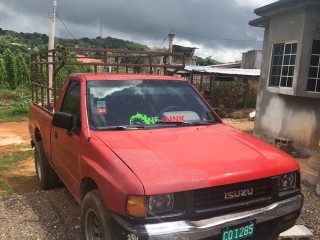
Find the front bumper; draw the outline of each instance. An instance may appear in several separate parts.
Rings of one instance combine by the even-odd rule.
[[[266,239],[265,235],[261,236],[257,236],[259,233],[259,225],[264,225],[268,222],[273,222],[273,226],[269,226],[265,234],[278,234],[293,225],[301,210],[303,201],[302,195],[298,195],[288,199],[277,202],[265,207],[259,208],[252,210],[212,217],[212,218],[193,221],[184,221],[164,222],[148,224],[142,224],[138,225],[130,223],[120,216],[118,215],[113,215],[117,237],[115,239],[141,240],[145,239],[154,240],[161,240],[168,239],[172,240],[181,239],[192,239],[196,240],[201,239],[205,239],[209,237],[221,235],[221,229],[227,227],[241,224],[255,219],[257,225],[255,233],[255,238],[260,239]],[[283,220],[288,219],[289,224]],[[291,216],[292,213],[296,213]],[[264,231],[260,231],[261,234]]]

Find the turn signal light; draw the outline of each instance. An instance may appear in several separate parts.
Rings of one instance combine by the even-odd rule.
[[[129,195],[127,200],[126,209],[126,214],[133,217],[145,217],[146,215],[146,200],[144,196],[139,196]]]

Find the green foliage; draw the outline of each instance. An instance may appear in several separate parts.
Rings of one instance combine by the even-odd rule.
[[[89,48],[98,48],[113,49],[134,50],[149,50],[149,48],[145,45],[133,42],[115,38],[110,37],[102,38],[98,37],[94,39],[85,38],[77,39],[57,39],[57,45],[61,47],[76,47],[74,46]]]
[[[30,53],[41,50],[47,50],[48,36],[44,34],[34,33],[19,33],[8,30],[4,30],[0,28],[0,83],[1,88],[9,88],[13,90],[19,87],[31,88],[30,77]],[[111,37],[103,38],[98,37],[94,39],[85,38],[77,39],[56,39],[56,47],[72,47],[95,48],[122,49],[127,50],[149,50],[149,48],[145,45]],[[68,74],[79,72],[90,72],[93,70],[89,67],[77,66],[66,66],[57,74],[57,89],[61,88]],[[46,74],[46,69],[44,69],[44,74]],[[95,57],[89,55],[86,57]]]
[[[29,105],[31,102],[31,93],[27,90],[22,89],[18,89],[13,91],[6,89],[0,89],[0,122],[12,122],[23,121],[24,118],[28,116],[29,110]]]
[[[68,65],[64,67],[57,73],[56,79],[57,83],[57,89],[61,89],[68,75],[74,73],[86,73],[94,71],[89,67],[91,66],[79,66],[73,65],[75,66],[69,65]],[[68,52],[67,55],[72,57],[74,56],[75,58],[76,53],[74,52]]]
[[[29,78],[30,72],[28,64],[30,60],[26,53],[14,50],[8,47],[3,49],[2,60],[0,57],[0,74],[1,74],[0,78],[1,88],[9,88],[13,90],[19,87],[30,87],[30,83]]]
[[[219,104],[219,105],[218,107],[214,109],[221,118],[225,117],[227,113],[226,110],[225,106],[223,104]]]
[[[196,62],[197,65],[199,66],[203,66],[214,65],[219,64],[221,63],[216,60],[211,58],[211,56],[204,58],[200,58],[202,57],[195,56]]]
[[[28,117],[29,111],[29,107],[27,106],[22,106],[20,107],[16,107],[5,109],[0,109],[0,123],[5,122],[20,122],[26,120],[25,118]]]
[[[30,71],[28,65],[27,66],[27,61],[23,54],[22,53],[18,53],[18,55],[16,55],[16,62],[15,60],[16,66],[16,78],[17,86],[31,87],[31,84],[29,80],[30,75]]]
[[[17,69],[16,63],[16,59],[12,51],[8,48],[6,50],[5,48],[3,55],[4,67],[6,72],[5,81],[7,83],[11,89],[15,89],[17,86],[16,78],[17,74],[16,67]]]
[[[250,86],[249,82],[245,82],[238,80],[236,81],[214,82],[212,90],[209,99],[211,106],[218,108],[222,108],[222,112],[226,108],[232,108],[230,109],[241,108],[254,108],[256,103],[257,90],[254,87]]]
[[[5,69],[3,60],[1,58],[0,61],[0,86],[3,88],[8,88],[8,83],[6,82],[7,78],[7,74]]]

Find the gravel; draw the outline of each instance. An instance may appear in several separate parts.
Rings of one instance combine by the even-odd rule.
[[[0,197],[0,240],[15,239],[27,240],[40,239],[80,239],[80,208],[71,195],[65,188],[60,188],[55,190],[45,191],[38,191],[31,193],[22,195],[18,194],[14,194],[4,197]],[[296,224],[302,224],[309,228],[314,234],[314,240],[320,240],[320,197],[315,194],[315,191],[307,187],[303,186],[302,190],[305,197],[305,200],[301,215]]]
[[[296,224],[300,224],[305,226],[311,230],[311,231],[314,235],[314,240],[320,240],[320,197],[316,194],[314,189],[311,189],[305,186],[302,186],[302,191],[304,195],[304,203],[301,214]]]
[[[75,201],[70,193],[64,188],[60,188],[55,190],[45,191],[39,191],[24,195],[14,194],[0,199],[0,239],[19,239],[23,240],[44,239],[80,239],[80,208]]]

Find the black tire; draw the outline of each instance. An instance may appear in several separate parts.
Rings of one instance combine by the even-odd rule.
[[[110,212],[107,210],[102,197],[98,190],[92,190],[86,194],[82,203],[81,208],[81,226],[82,236],[81,236],[83,240],[113,240],[111,224],[111,219]]]
[[[60,186],[61,186],[61,182],[59,178],[47,160],[44,153],[43,147],[41,142],[37,142],[35,145],[34,152],[36,174],[40,183],[40,187],[44,190],[54,188]]]

